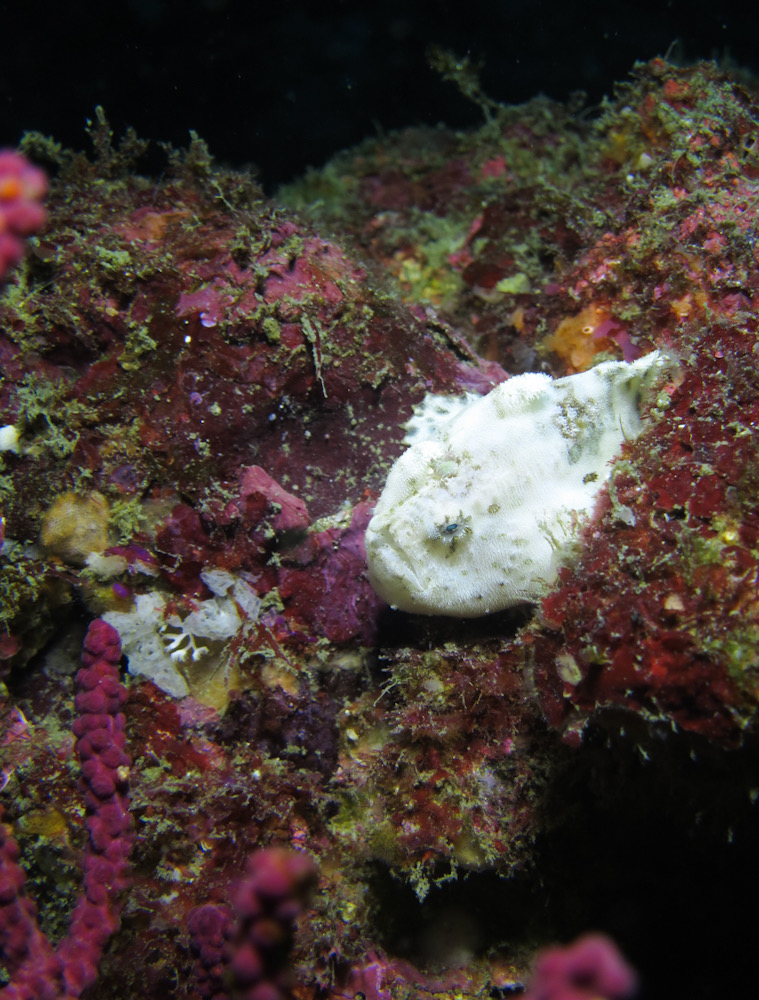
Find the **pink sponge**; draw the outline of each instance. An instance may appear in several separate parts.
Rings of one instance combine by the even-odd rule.
[[[587,934],[566,946],[549,948],[540,953],[536,959],[532,982],[525,1000],[624,1000],[634,994],[637,984],[636,974],[627,963],[613,942],[606,936],[599,934]]]
[[[40,229],[45,219],[45,211],[42,201],[47,191],[47,181],[44,172],[30,163],[25,157],[12,150],[0,150],[0,278],[22,258],[24,250],[24,239]]]
[[[307,895],[316,878],[316,869],[310,856],[276,846],[253,852],[248,859],[245,875],[234,888],[231,908],[223,904],[209,903],[195,908],[188,917],[191,949],[197,957],[195,970],[198,993],[209,1000],[227,1000],[231,995],[240,1000],[289,1000],[288,954],[292,944],[295,921],[304,908]]]
[[[134,838],[127,786],[130,759],[126,751],[124,704],[127,694],[119,679],[120,643],[117,631],[100,619],[92,623],[85,639],[82,670],[77,674],[76,717],[73,727],[81,769],[80,787],[86,806],[85,822],[89,836],[84,858],[84,889],[74,909],[68,933],[55,949],[37,924],[37,908],[24,891],[25,876],[19,864],[20,852],[7,827],[0,821],[0,956],[11,979],[2,991],[3,1000],[73,1000],[94,983],[103,949],[120,921],[121,893],[130,883],[129,856]]]

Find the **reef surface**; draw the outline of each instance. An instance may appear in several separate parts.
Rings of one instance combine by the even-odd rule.
[[[0,423],[14,429],[0,458],[0,618],[2,802],[45,936],[61,939],[81,888],[87,830],[72,730],[79,651],[89,622],[101,615],[130,615],[125,725],[132,823],[131,880],[92,998],[210,996],[197,971],[188,915],[208,902],[224,906],[253,849],[287,846],[310,854],[319,878],[295,929],[289,987],[297,998],[503,997],[520,992],[536,948],[594,929],[610,934],[643,976],[645,996],[709,996],[750,969],[751,931],[740,915],[759,889],[754,853],[759,682],[759,400],[756,230],[759,201],[759,113],[756,91],[708,64],[682,69],[654,59],[593,114],[538,99],[520,107],[484,107],[486,123],[475,133],[416,128],[367,142],[266,200],[250,175],[217,168],[200,139],[169,157],[159,180],[138,173],[143,144],[130,133],[115,147],[102,115],[91,129],[92,155],[69,153],[39,135],[27,135],[21,150],[49,173],[47,220],[0,293]],[[679,373],[648,409],[642,434],[625,444],[568,563],[537,604],[468,621],[393,613],[374,593],[367,579],[363,535],[388,471],[403,449],[403,426],[425,394],[485,393],[509,376],[534,370],[564,377],[605,360],[633,360],[656,348],[668,353]]]

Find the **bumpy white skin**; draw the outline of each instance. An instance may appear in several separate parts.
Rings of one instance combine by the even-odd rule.
[[[484,397],[466,397],[459,406],[429,396],[409,425],[411,446],[394,464],[365,534],[370,579],[377,593],[394,607],[415,613],[475,617],[539,598],[552,582],[598,492],[610,473],[610,462],[619,452],[624,440],[636,437],[641,429],[640,404],[666,368],[665,359],[656,351],[632,363],[608,362],[580,374],[556,380],[540,373],[513,377]]]

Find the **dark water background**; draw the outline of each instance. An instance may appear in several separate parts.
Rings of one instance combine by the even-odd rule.
[[[627,74],[635,61],[669,53],[681,62],[709,57],[756,69],[755,12],[749,4],[705,2],[548,2],[544,0],[448,0],[361,2],[342,0],[262,2],[258,0],[129,0],[123,2],[25,3],[3,3],[0,57],[0,145],[14,145],[25,130],[39,130],[76,149],[85,145],[83,126],[97,104],[104,107],[117,136],[130,124],[142,137],[184,146],[191,128],[204,138],[217,158],[231,165],[255,164],[268,191],[328,159],[331,155],[383,130],[442,122],[457,128],[481,123],[481,113],[427,65],[426,51],[433,43],[483,63],[482,84],[492,99],[518,104],[541,92],[560,101],[583,91],[591,108]]]

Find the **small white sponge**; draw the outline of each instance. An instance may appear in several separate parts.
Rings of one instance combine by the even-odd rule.
[[[538,599],[555,577],[610,470],[610,461],[618,454],[624,440],[635,438],[642,429],[639,406],[670,365],[658,351],[631,363],[609,361],[583,373],[555,380],[544,374],[525,374],[508,380],[483,397],[467,396],[459,406],[443,405],[440,397],[428,396],[408,425],[411,446],[394,464],[365,534],[370,579],[377,593],[394,607],[417,613],[474,617]]]

